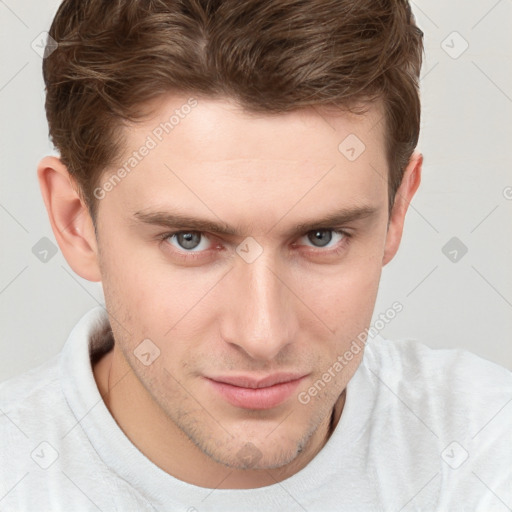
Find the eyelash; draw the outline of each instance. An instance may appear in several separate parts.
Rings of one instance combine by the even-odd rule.
[[[311,247],[310,248],[314,254],[328,256],[338,256],[344,251],[351,240],[352,234],[343,229],[325,228],[318,228],[307,232],[300,237],[300,238],[316,231],[329,231],[343,236],[343,238],[335,248],[327,250],[320,248],[315,249]],[[186,261],[194,261],[205,258],[204,253],[210,249],[203,251],[182,252],[175,249],[170,249],[173,255]],[[182,233],[189,233],[194,232],[205,236],[205,233],[192,230],[184,230],[180,230],[164,233],[157,236],[158,240],[163,242],[175,235]]]

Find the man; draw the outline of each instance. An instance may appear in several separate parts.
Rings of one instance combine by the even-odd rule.
[[[54,19],[43,70],[47,91],[46,108],[52,139],[62,156],[42,158],[38,168],[40,186],[58,245],[72,269],[84,279],[102,282],[106,304],[87,313],[71,333],[61,353],[44,365],[1,385],[1,510],[164,510],[168,511],[505,510],[512,508],[511,375],[507,370],[463,351],[430,349],[418,343],[385,341],[370,325],[382,269],[398,251],[406,212],[420,182],[422,156],[417,150],[420,114],[418,84],[423,38],[405,1],[294,0],[244,1],[64,0]],[[403,311],[398,301],[383,316],[389,319]]]

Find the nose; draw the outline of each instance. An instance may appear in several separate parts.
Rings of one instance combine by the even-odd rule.
[[[230,300],[226,311],[222,328],[223,340],[239,347],[249,356],[255,360],[268,361],[275,359],[282,350],[295,339],[297,332],[297,322],[293,311],[294,295],[287,285],[286,272],[276,264],[273,258],[267,257],[265,252],[252,262],[238,261],[237,266],[231,274],[228,284]]]

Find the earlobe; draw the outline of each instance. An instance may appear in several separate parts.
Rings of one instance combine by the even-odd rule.
[[[75,183],[65,166],[58,157],[47,156],[40,161],[37,170],[40,188],[55,238],[64,256],[71,267],[79,276],[90,281],[101,281],[96,236],[91,218],[88,209],[80,197]]]
[[[394,203],[390,217],[386,239],[382,264],[383,266],[390,262],[396,254],[398,250],[402,236],[406,213],[412,199],[420,184],[423,159],[423,155],[415,151],[411,157],[409,162],[404,172],[403,179],[396,193]]]

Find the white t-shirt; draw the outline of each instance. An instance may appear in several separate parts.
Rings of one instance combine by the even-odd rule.
[[[236,490],[202,488],[176,479],[159,468],[134,446],[118,426],[101,399],[92,371],[91,354],[108,350],[111,338],[100,335],[108,329],[107,315],[102,307],[96,307],[84,316],[72,331],[61,353],[37,368],[0,384],[0,511],[170,511],[174,512],[243,511],[301,512],[358,511],[512,511],[512,373],[505,369],[462,350],[434,350],[414,341],[392,342],[378,335],[367,342],[363,361],[348,385],[345,405],[339,423],[325,446],[305,468],[282,482],[261,488]]]

